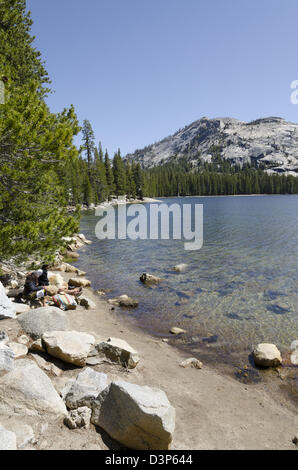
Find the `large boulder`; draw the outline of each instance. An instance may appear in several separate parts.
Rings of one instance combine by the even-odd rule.
[[[175,426],[175,410],[170,404],[165,393],[157,388],[152,388],[145,386],[140,386],[122,381],[116,381],[111,383],[109,387],[103,391],[95,401],[93,407],[92,422],[103,429],[114,439],[129,448],[141,450],[161,450],[168,449],[172,440]]]
[[[41,338],[44,333],[48,331],[57,330],[62,331],[69,330],[69,323],[66,315],[63,311],[56,307],[42,307],[37,309],[33,309],[25,313],[18,316],[17,319],[21,326],[24,331],[28,334],[35,340]]]
[[[266,343],[259,343],[253,351],[253,357],[256,365],[264,367],[275,367],[281,365],[282,361],[281,353],[278,349],[274,344]]]
[[[121,339],[117,338],[109,338],[108,340],[97,344],[95,347],[98,352],[99,357],[105,357],[112,362],[122,365],[130,369],[135,368],[140,360],[138,352],[131,347],[127,342]]]
[[[0,320],[3,319],[12,318],[16,318],[16,310],[15,306],[9,298],[7,297],[5,289],[1,282],[0,283]]]
[[[80,367],[84,367],[89,353],[95,342],[95,338],[93,336],[86,333],[74,331],[57,331],[56,330],[47,332],[42,335],[42,342],[48,354],[60,359],[65,362],[76,365]]]
[[[103,373],[97,372],[92,369],[87,367],[84,371],[80,372],[71,387],[65,398],[65,403],[69,409],[74,409],[85,406],[91,407],[94,400],[107,386],[107,375]]]
[[[13,370],[0,378],[0,415],[25,415],[36,416],[40,415],[44,419],[45,414],[55,418],[67,415],[67,410],[63,401],[53,386],[51,381],[47,375],[30,359],[20,359],[15,362],[15,366]]]
[[[13,350],[8,346],[2,342],[0,342],[0,372],[3,371],[10,371],[13,369],[15,356]]]
[[[17,441],[16,434],[13,432],[7,430],[3,427],[0,424],[0,451],[7,450],[17,450]]]

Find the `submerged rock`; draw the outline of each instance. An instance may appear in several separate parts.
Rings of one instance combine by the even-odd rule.
[[[159,284],[162,280],[162,279],[156,276],[152,275],[148,273],[143,273],[140,278],[140,281],[145,284],[149,285],[152,284]]]
[[[117,298],[113,299],[109,299],[108,302],[109,303],[113,305],[119,306],[121,307],[134,308],[138,307],[139,303],[138,301],[126,295],[122,295]]]
[[[165,393],[160,389],[137,385],[121,381],[111,382],[109,387],[102,392],[94,403],[93,407],[92,422],[103,429],[114,439],[129,448],[140,450],[161,450],[168,449],[173,438],[173,434],[175,426],[175,410],[170,404]]]
[[[188,267],[188,265],[184,263],[180,263],[182,264],[179,264],[173,267],[173,270],[177,272],[184,272]]]
[[[176,327],[172,327],[170,330],[170,333],[177,335],[177,334],[186,333],[186,330]]]
[[[274,344],[266,343],[262,343],[257,345],[257,346],[253,351],[253,357],[256,365],[264,367],[275,367],[281,365],[282,361],[281,355],[279,350]]]

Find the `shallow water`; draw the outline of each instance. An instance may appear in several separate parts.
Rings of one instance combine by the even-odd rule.
[[[298,338],[298,196],[276,196],[188,198],[162,199],[165,203],[192,204],[199,203],[204,205],[204,245],[199,251],[186,251],[182,240],[98,240],[95,235],[95,226],[99,219],[92,213],[84,213],[81,222],[81,231],[94,243],[80,250],[80,259],[74,264],[87,273],[94,289],[110,289],[109,298],[122,294],[127,294],[139,300],[139,307],[134,310],[122,310],[122,314],[133,318],[140,325],[154,334],[167,335],[171,326],[179,326],[187,330],[188,334],[184,340],[186,346],[194,350],[196,345],[205,345],[218,354],[228,354],[247,351],[257,342],[272,342],[287,351],[292,341]],[[143,272],[149,272],[164,279],[158,287],[152,288],[145,287],[138,279]],[[182,273],[173,272],[172,267],[180,263],[188,263],[188,269]]]

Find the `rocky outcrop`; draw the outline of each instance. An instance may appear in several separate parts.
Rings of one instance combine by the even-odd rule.
[[[35,340],[41,338],[45,332],[55,330],[64,331],[69,329],[69,323],[66,314],[57,307],[41,307],[43,308],[33,309],[25,313],[18,316],[17,319],[21,326],[24,331],[31,336],[31,338]]]
[[[49,378],[34,362],[29,359],[19,359],[15,364],[14,369],[10,372],[0,378],[0,415],[19,415],[40,416],[44,419],[45,414],[56,418],[67,414],[66,408],[62,400],[53,386]]]
[[[79,373],[75,381],[72,385],[65,398],[66,406],[70,409],[74,409],[85,406],[92,407],[92,404],[95,399],[107,386],[107,375],[103,373],[97,372],[92,369],[88,367],[80,373]]]
[[[15,304],[7,297],[5,289],[1,282],[0,283],[0,320],[3,319],[16,318],[16,311]]]
[[[279,350],[274,344],[266,343],[262,343],[257,345],[257,347],[253,351],[253,357],[256,365],[264,367],[275,367],[281,365],[282,361],[281,355]]]
[[[109,338],[108,340],[100,343],[95,346],[99,357],[105,357],[110,361],[115,363],[120,364],[127,368],[132,369],[136,367],[140,360],[138,352],[131,347],[127,342],[121,339],[117,338]]]
[[[67,363],[73,364],[80,367],[84,367],[86,364],[86,360],[91,348],[95,344],[95,339],[93,336],[86,333],[74,331],[50,331],[42,334],[42,342],[48,354],[54,357],[58,358]]]
[[[219,152],[221,157],[229,161],[233,164],[253,163],[266,169],[270,172],[298,175],[298,124],[289,122],[279,117],[272,117],[256,120],[248,123],[234,119],[226,118],[209,119],[205,117],[192,123],[181,130],[157,143],[127,155],[126,160],[139,162],[145,167],[150,167],[166,163],[174,155],[178,158],[185,158],[195,166],[202,162],[212,162],[212,148],[216,148]]]
[[[122,381],[115,381],[99,395],[93,405],[92,422],[103,429],[114,439],[129,448],[139,450],[159,450],[168,449],[172,440],[175,426],[175,410],[170,404],[165,393],[159,389],[136,385]]]

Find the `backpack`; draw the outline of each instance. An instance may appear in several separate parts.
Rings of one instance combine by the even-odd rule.
[[[66,294],[57,294],[52,297],[52,298],[56,306],[63,310],[72,310],[76,309],[77,305],[77,303],[74,298],[70,295]]]

